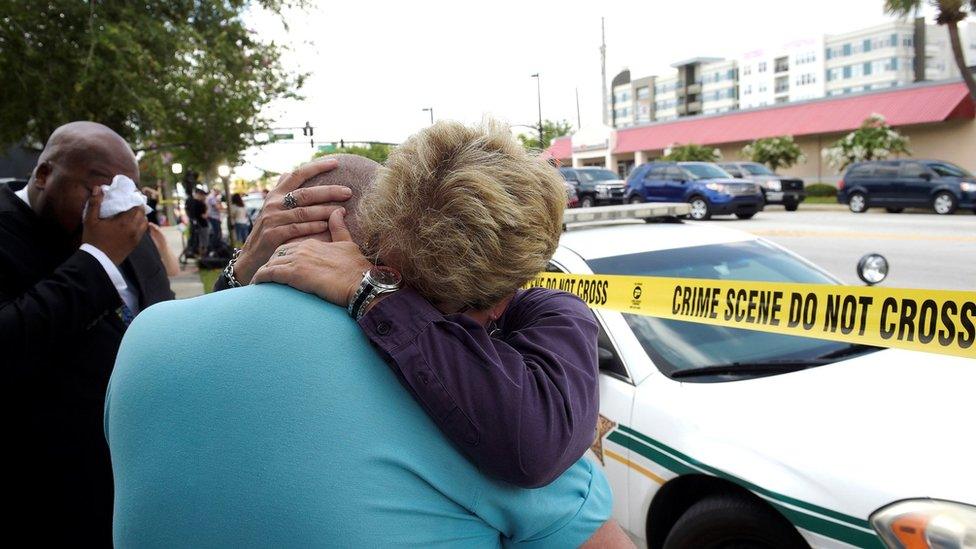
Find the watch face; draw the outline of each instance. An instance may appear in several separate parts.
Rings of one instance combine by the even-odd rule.
[[[373,266],[369,272],[369,276],[377,283],[384,286],[398,286],[401,281],[400,273],[394,269],[384,266]]]

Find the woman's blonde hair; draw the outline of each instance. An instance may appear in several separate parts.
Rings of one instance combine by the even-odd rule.
[[[433,303],[452,308],[467,307],[484,310],[496,304],[545,268],[559,241],[566,198],[563,181],[558,172],[538,156],[529,154],[513,137],[507,126],[488,119],[480,125],[471,127],[444,120],[414,135],[392,152],[369,194],[361,201],[358,215],[366,251],[397,265],[405,281]]]

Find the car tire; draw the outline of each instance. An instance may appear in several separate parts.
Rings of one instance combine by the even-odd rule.
[[[936,195],[933,200],[933,210],[940,215],[949,215],[955,212],[958,205],[956,197],[951,193],[943,191]]]
[[[867,211],[868,207],[866,195],[860,192],[854,192],[849,195],[848,200],[848,205],[851,212],[856,213],[863,213]]]
[[[889,213],[896,214],[904,212],[904,208],[896,207],[890,207],[885,210]]]
[[[644,200],[639,196],[636,195],[631,197],[628,201],[629,204],[640,204],[644,203]]]
[[[752,212],[754,213],[736,213],[735,216],[740,219],[745,220],[753,218],[756,214],[756,212]]]
[[[797,211],[799,204],[800,203],[794,202],[789,202],[784,204],[785,210],[791,212]]]
[[[694,196],[688,201],[691,206],[691,210],[689,216],[694,220],[707,220],[711,218],[711,211],[710,206],[707,200],[700,196]]]
[[[586,195],[579,198],[579,208],[588,208],[594,206],[595,202],[592,196]]]
[[[808,547],[796,529],[780,515],[759,503],[741,496],[723,495],[708,497],[694,504],[685,511],[670,530],[663,545],[663,549],[713,549],[730,547],[767,548],[772,549]]]

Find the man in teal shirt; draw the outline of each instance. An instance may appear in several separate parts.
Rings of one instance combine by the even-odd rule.
[[[159,304],[144,311],[129,328],[119,353],[106,400],[105,424],[115,475],[114,541],[117,547],[380,547],[404,545],[478,547],[575,547],[587,541],[610,517],[611,493],[603,473],[584,457],[545,489],[521,489],[486,478],[452,447],[368,343],[360,328],[341,308],[288,287],[269,284],[225,291],[186,301]],[[185,345],[202,334],[211,334],[207,349]]]

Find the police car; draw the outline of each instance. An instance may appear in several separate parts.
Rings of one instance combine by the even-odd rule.
[[[601,330],[599,342],[601,418],[591,457],[603,465],[614,491],[614,518],[640,542],[652,548],[769,547],[850,547],[947,548],[976,547],[976,404],[976,360],[899,350],[893,350],[596,310]],[[837,284],[837,279],[808,261],[768,241],[744,232],[676,221],[688,205],[608,206],[567,212],[568,227],[549,267],[555,272]],[[657,223],[613,222],[619,216],[664,219]],[[603,219],[607,223],[573,224]]]

